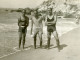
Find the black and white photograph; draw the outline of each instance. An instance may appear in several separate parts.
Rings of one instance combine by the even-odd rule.
[[[80,0],[0,0],[0,60],[79,60],[80,58],[80,20]]]

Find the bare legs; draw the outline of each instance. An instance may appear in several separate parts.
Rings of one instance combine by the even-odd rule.
[[[21,47],[21,43],[22,41],[23,48],[24,50],[25,40],[26,34],[21,32],[19,32],[19,49]],[[23,37],[23,41],[22,39]]]
[[[23,33],[23,48],[24,50],[25,41],[25,37],[26,37],[25,33]]]
[[[37,33],[39,35],[40,43],[40,47],[42,47],[42,33],[40,32],[36,32],[34,35],[34,47],[36,50],[36,43]]]
[[[47,43],[47,47],[50,48],[50,44],[51,36],[51,32],[47,32],[47,39],[48,37]]]
[[[53,32],[54,38],[56,39],[56,43],[59,51],[60,46],[60,43],[58,35],[56,31]],[[50,48],[50,44],[51,36],[51,32],[48,32],[47,36],[48,34],[48,41],[47,42],[48,48]]]
[[[60,43],[58,35],[56,31],[54,31],[54,38],[56,39],[56,43],[58,48],[58,51],[60,51]]]
[[[34,37],[34,47],[36,50],[36,41],[37,33]]]
[[[42,48],[42,33],[39,33],[40,44],[40,48]]]

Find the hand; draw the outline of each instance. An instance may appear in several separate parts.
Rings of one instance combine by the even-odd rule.
[[[21,26],[23,28],[26,26]]]
[[[52,25],[52,23],[48,22],[46,22],[45,25]]]
[[[49,23],[48,23],[48,25],[53,25]]]

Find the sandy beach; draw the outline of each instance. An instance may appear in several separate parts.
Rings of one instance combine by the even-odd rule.
[[[28,50],[23,50],[21,51],[10,55],[0,59],[1,60],[79,60],[80,58],[80,51],[79,53],[80,49],[80,33],[79,35],[80,31],[80,28],[75,28],[77,29],[74,29],[70,31],[65,34],[63,34],[60,38],[61,45],[60,43],[61,47],[60,53],[59,51],[58,53],[57,47],[53,45],[51,48],[52,49],[47,50],[49,49],[41,48],[43,49],[38,48],[36,49],[32,48]],[[53,40],[50,41],[53,42]]]
[[[17,47],[18,47],[18,30],[17,21],[16,20],[18,19],[12,19],[16,21],[16,23],[10,23],[6,24],[6,22],[4,23],[0,23],[0,35],[1,33],[0,38],[0,45],[1,49],[0,52],[0,56],[4,56],[5,54],[9,54],[15,52],[14,48]],[[74,29],[79,27],[79,25],[75,24],[75,20],[71,21],[68,21],[64,19],[59,19],[57,22],[57,27],[56,25],[57,29],[57,30],[59,37],[63,35],[64,34],[65,34],[70,31]],[[33,45],[33,41],[30,34],[30,25],[28,28],[28,32],[26,38],[26,46],[25,44],[26,47],[32,45]],[[46,27],[44,24],[43,33],[44,31],[43,38],[43,42],[46,43],[47,39],[46,35],[47,37]],[[38,42],[37,45],[39,42],[38,40]],[[53,39],[53,36],[52,37]]]

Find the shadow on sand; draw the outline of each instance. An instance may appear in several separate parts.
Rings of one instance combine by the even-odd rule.
[[[60,48],[58,49],[62,50],[64,50],[62,49],[68,46],[65,44],[60,45]],[[48,49],[58,48],[58,46],[54,46],[53,44],[49,46],[51,47]],[[25,49],[30,48],[34,48],[34,46],[32,45],[24,48]],[[47,45],[43,45],[42,48],[43,49],[47,49],[48,48]],[[40,47],[41,46],[37,45],[36,49],[39,49]]]
[[[65,44],[60,45],[60,48],[58,49],[62,50],[64,50],[62,49],[68,46]],[[58,46],[54,46],[56,47],[51,47],[50,49],[54,48],[58,48]]]

